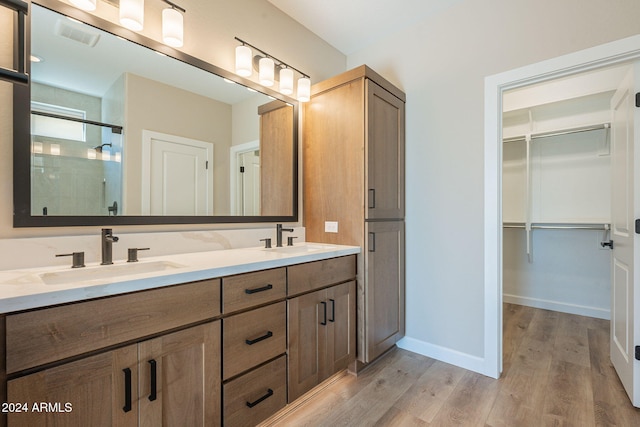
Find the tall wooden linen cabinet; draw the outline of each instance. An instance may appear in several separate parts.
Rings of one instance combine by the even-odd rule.
[[[312,98],[304,107],[303,156],[304,202],[304,222],[308,241],[362,246],[363,252],[358,256],[357,289],[357,310],[358,360],[363,363],[369,363],[393,346],[404,334],[405,327],[404,226],[404,183],[405,94],[371,69],[364,65],[312,86]]]

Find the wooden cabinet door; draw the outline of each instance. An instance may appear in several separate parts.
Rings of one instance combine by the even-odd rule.
[[[48,426],[138,426],[137,383],[137,344],[126,347],[92,356],[9,381],[7,385],[8,402],[26,403],[28,412],[19,413],[13,412],[8,414],[8,425],[17,427]]]
[[[405,103],[373,82],[367,79],[367,115],[366,152],[367,164],[365,173],[367,185],[366,200],[366,219],[400,219],[404,217],[404,143]]]
[[[140,425],[144,427],[169,426],[216,426],[221,424],[220,407],[221,403],[220,368],[220,321],[215,321],[139,343]]]
[[[404,314],[405,299],[404,294],[404,221],[399,221],[367,222],[367,239],[364,250],[366,278],[364,321],[367,326],[366,335],[365,362],[370,362],[394,345],[404,334],[405,325]]]
[[[323,380],[329,377],[340,370],[347,369],[349,364],[355,360],[356,338],[355,316],[356,306],[356,281],[351,281],[327,289],[328,317],[325,366]]]
[[[288,401],[292,402],[319,383],[322,378],[322,372],[324,361],[321,357],[324,353],[326,329],[325,325],[328,321],[325,317],[326,298],[326,290],[320,290],[288,300],[289,375],[288,380]]]

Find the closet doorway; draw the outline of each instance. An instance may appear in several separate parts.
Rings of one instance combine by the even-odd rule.
[[[634,117],[636,64],[624,64],[571,75],[503,92],[502,144],[502,279],[503,302],[586,316],[611,321],[611,360],[632,401],[638,407],[638,368],[634,369],[634,303],[634,217],[637,213],[634,203]],[[510,343],[502,343],[508,349]]]

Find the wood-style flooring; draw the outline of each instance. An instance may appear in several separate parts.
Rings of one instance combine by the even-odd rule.
[[[347,374],[282,418],[273,423],[279,426],[511,426],[517,427],[532,426],[621,426],[625,427],[640,426],[640,410],[633,408],[609,360],[609,321],[508,304],[504,306],[504,367],[502,377],[497,380],[400,349],[393,350],[356,377]]]

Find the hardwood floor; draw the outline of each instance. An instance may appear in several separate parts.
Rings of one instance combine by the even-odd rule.
[[[640,426],[640,410],[632,407],[609,360],[609,321],[509,304],[504,305],[504,369],[501,378],[497,380],[400,349],[393,350],[358,376],[346,375],[286,416],[275,421],[277,426],[455,426],[578,426]]]

